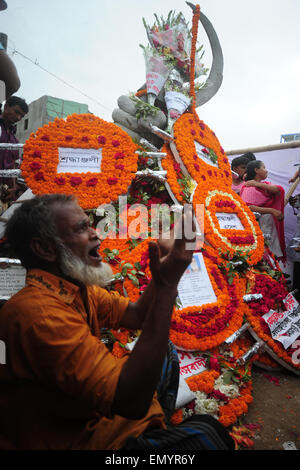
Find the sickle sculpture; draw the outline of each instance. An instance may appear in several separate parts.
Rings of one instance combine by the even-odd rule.
[[[200,16],[200,21],[205,30],[209,40],[212,51],[213,59],[211,70],[207,80],[204,87],[196,93],[196,108],[204,104],[212,98],[216,94],[222,83],[223,77],[223,55],[222,51],[221,46],[216,33],[212,25],[206,16],[202,12]],[[192,3],[186,2],[192,9],[194,12],[195,7]]]

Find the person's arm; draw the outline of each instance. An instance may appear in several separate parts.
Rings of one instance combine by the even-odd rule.
[[[188,240],[184,239],[176,239],[171,252],[164,258],[160,260],[158,244],[149,243],[150,266],[153,286],[153,297],[142,327],[142,333],[120,374],[111,411],[129,419],[140,419],[147,413],[159,380],[163,362],[167,349],[169,334],[170,323],[177,291],[177,285],[182,275],[192,260],[193,250],[186,250],[185,244]]]
[[[271,214],[279,220],[281,220],[284,218],[284,214],[280,211],[274,208],[263,207],[254,205],[250,205],[248,206],[253,212],[257,212],[263,215],[264,214]]]
[[[135,330],[140,329],[142,325],[150,307],[155,293],[153,280],[152,279],[145,289],[143,293],[136,302],[129,302],[128,306],[121,321],[120,326],[128,329]],[[174,227],[170,232],[170,239],[163,239],[161,234],[158,240],[159,252],[161,257],[165,257],[173,249],[175,238],[175,232]]]
[[[289,181],[289,183],[291,183],[295,182],[298,177],[299,177],[300,170],[298,167],[298,169],[293,176]]]
[[[278,186],[264,183],[253,180],[249,180],[245,182],[245,186],[248,187],[255,187],[259,189],[264,190],[270,193],[275,195],[280,194],[280,190]]]

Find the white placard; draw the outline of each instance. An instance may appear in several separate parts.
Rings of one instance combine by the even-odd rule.
[[[194,306],[200,306],[209,303],[215,303],[217,299],[207,272],[202,253],[193,253],[193,260],[181,278],[178,287],[178,295],[182,308]]]
[[[205,357],[201,356],[200,352],[191,352],[181,351],[177,350],[180,366],[180,376],[186,379],[191,376],[198,374],[206,370],[206,364]]]
[[[180,114],[183,114],[184,112],[190,104],[190,98],[188,97],[182,93],[173,91],[167,91],[165,94],[165,99],[166,105],[168,110],[173,109],[177,110]]]
[[[215,167],[218,167],[218,164],[213,162],[209,157],[209,156],[201,150],[206,148],[199,144],[199,142],[195,140],[194,142],[197,154],[199,158],[200,158],[206,163]]]
[[[227,229],[234,230],[232,229],[239,230],[244,230],[244,227],[241,222],[239,218],[236,214],[232,213],[216,213],[216,217],[217,217],[219,223],[220,229]]]
[[[283,347],[286,349],[293,344],[300,335],[300,307],[298,303],[291,293],[289,293],[283,302],[285,306],[286,310],[279,312],[271,310],[266,314],[262,316],[268,325],[273,339],[278,341],[282,343]]]
[[[181,408],[189,403],[193,400],[194,400],[196,396],[194,392],[191,391],[184,378],[180,375],[179,378],[179,382],[176,400],[175,409],[177,409]]]
[[[26,269],[21,266],[9,266],[4,269],[0,269],[0,297],[10,297],[20,290],[25,286],[26,276]]]
[[[57,167],[57,173],[85,173],[89,172],[96,173],[100,173],[101,171],[102,149],[81,149],[75,148],[59,147],[59,163]]]

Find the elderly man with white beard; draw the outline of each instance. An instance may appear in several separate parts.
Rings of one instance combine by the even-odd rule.
[[[152,279],[148,287],[135,304],[115,292],[108,292],[103,286],[111,274],[110,267],[103,263],[99,254],[99,241],[97,233],[90,225],[89,218],[72,196],[58,195],[43,195],[24,202],[15,212],[7,224],[5,235],[11,248],[27,270],[26,287],[7,301],[0,311],[0,339],[6,343],[7,363],[0,366],[0,449],[74,449],[103,450],[167,448],[202,449],[232,449],[233,443],[226,431],[213,417],[205,416],[174,428],[170,424],[157,392],[169,344],[169,328],[179,280],[192,259],[193,251],[186,248],[187,241],[184,237],[176,239],[168,253],[161,258],[158,243],[149,243],[150,266]],[[101,328],[123,328],[143,330],[135,348],[121,359],[115,358],[101,340]],[[182,221],[192,221],[192,212],[187,212]]]

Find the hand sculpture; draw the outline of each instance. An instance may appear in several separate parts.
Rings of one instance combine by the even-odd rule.
[[[163,141],[151,132],[151,124],[163,130],[167,128],[167,121],[165,99],[164,100],[165,91],[163,87],[155,102],[155,107],[159,108],[156,113],[145,118],[136,118],[137,108],[135,101],[127,96],[120,96],[118,100],[118,107],[113,112],[112,117],[115,123],[121,127],[132,137],[138,141],[143,138],[154,144],[158,148],[162,147]],[[211,69],[204,86],[196,92],[196,108],[204,104],[212,98],[217,92],[221,85],[223,77],[223,56],[221,47],[216,33],[212,25],[205,15],[201,12],[200,20],[205,30],[210,42],[213,58]],[[145,94],[139,98],[146,103],[147,98]],[[194,10],[195,6],[188,2],[186,3]],[[146,85],[140,88],[145,89]]]

